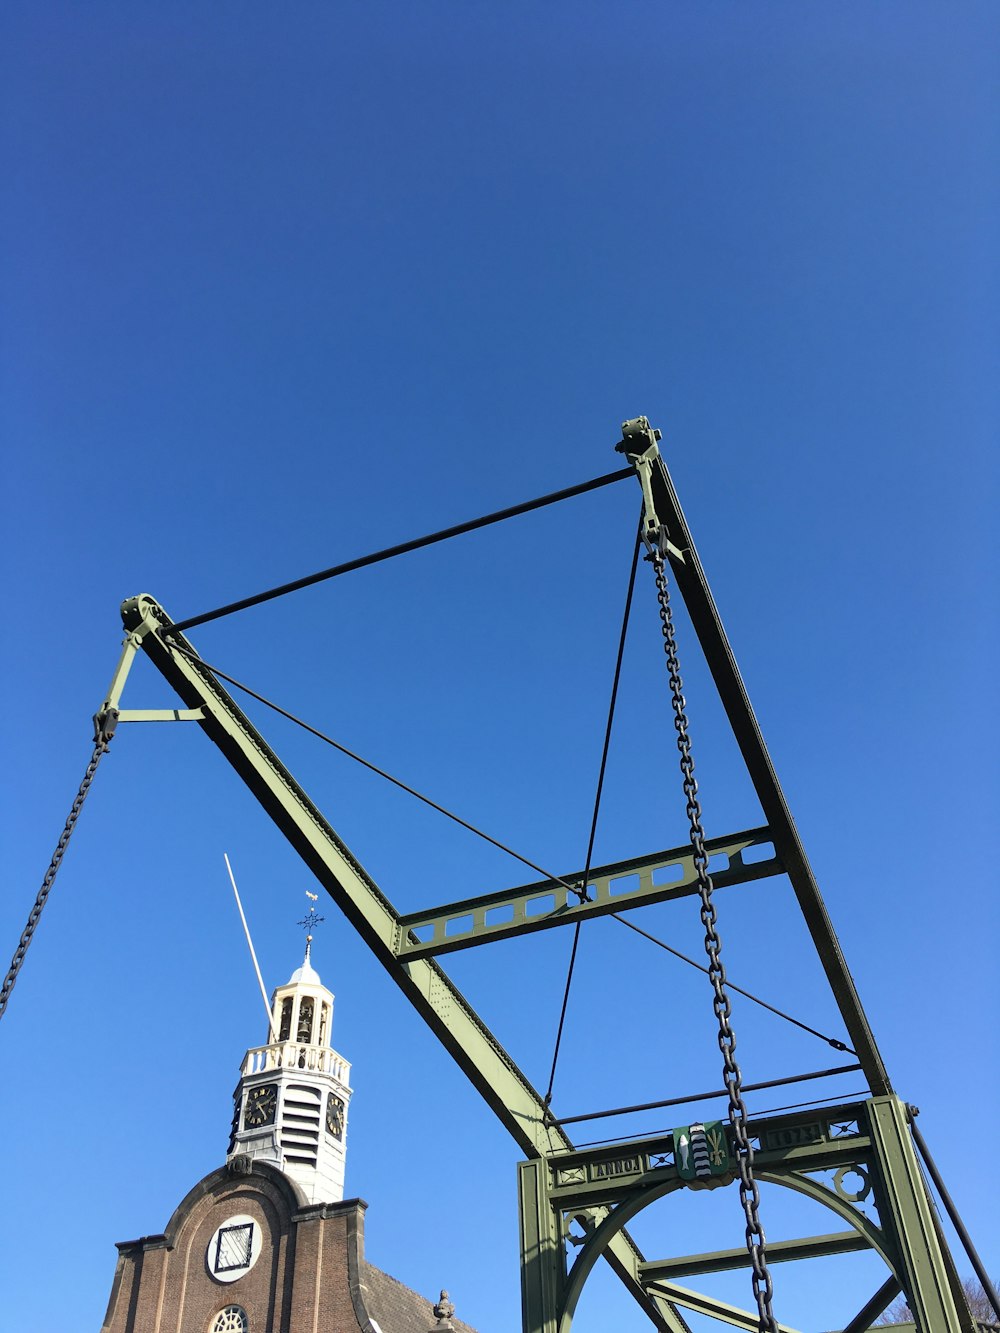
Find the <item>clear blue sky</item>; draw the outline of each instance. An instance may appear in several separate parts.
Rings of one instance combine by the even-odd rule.
[[[922,1108],[921,1124],[988,1263],[998,1269],[997,1172],[981,1135],[996,1101],[996,577],[1000,15],[994,3],[518,3],[76,4],[9,0],[0,19],[2,147],[4,693],[9,711],[0,942],[6,967],[89,754],[91,722],[118,656],[120,600],[149,590],[176,619],[333,562],[611,470],[620,420],[644,412],[665,432],[663,445],[776,764],[898,1091]],[[233,857],[269,987],[298,965],[308,876],[198,729],[123,728],[104,764],[2,1026],[6,1206],[0,1219],[0,1333],[99,1327],[120,1240],[159,1231],[190,1186],[223,1159],[242,1050],[263,1040],[263,1020],[221,861]],[[622,486],[194,632],[202,653],[558,872],[582,863],[638,495]],[[519,1326],[514,1146],[331,906],[315,960],[338,999],[333,1042],[355,1067],[347,1189],[369,1200],[368,1258],[427,1294],[447,1284],[463,1318],[491,1333]],[[705,982],[619,928],[586,928],[554,1103],[563,1114],[718,1086],[719,1064]],[[401,911],[523,881],[519,868],[263,716],[265,733]],[[649,578],[638,598],[596,856],[609,861],[685,840]],[[536,1084],[546,1083],[569,940],[552,933],[459,955],[449,969]],[[732,978],[838,1036],[837,1020],[784,885],[720,894],[722,938]],[[687,632],[681,644],[708,832],[725,834],[759,819]],[[776,1313],[807,1331],[843,1322],[883,1279],[850,1258],[776,1270]],[[650,1254],[741,1243],[737,1199],[669,1201],[635,1229]],[[745,1077],[758,1081],[830,1063],[827,1047],[736,1003]],[[610,1279],[595,1278],[579,1311],[581,1332],[648,1327]],[[691,903],[645,910],[640,923],[694,952],[701,946]],[[765,1225],[775,1239],[836,1228],[764,1191]],[[141,663],[125,706],[167,706],[166,686]],[[711,1288],[745,1305],[749,1286],[740,1274]]]

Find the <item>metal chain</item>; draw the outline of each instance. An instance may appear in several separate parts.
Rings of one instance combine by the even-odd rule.
[[[705,946],[709,961],[708,973],[714,989],[713,1007],[719,1024],[718,1040],[724,1061],[724,1080],[728,1094],[730,1119],[735,1139],[741,1201],[746,1219],[746,1243],[751,1262],[753,1289],[759,1315],[759,1333],[780,1333],[772,1309],[773,1288],[767,1265],[765,1236],[759,1217],[759,1192],[753,1173],[754,1151],[748,1127],[748,1115],[742,1094],[742,1074],[735,1057],[736,1041],[730,1022],[731,1008],[726,989],[726,971],[721,959],[721,943],[717,928],[717,914],[712,900],[713,884],[708,869],[709,857],[704,845],[704,833],[691,749],[663,551],[649,543],[649,558],[654,569],[682,775],[701,907],[700,916],[705,929]]]
[[[118,717],[118,710],[112,709],[95,716],[95,741],[93,753],[48,867],[0,992],[0,1018],[2,1018],[37,925],[100,761],[110,744]]]

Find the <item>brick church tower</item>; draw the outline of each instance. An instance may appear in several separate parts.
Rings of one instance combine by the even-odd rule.
[[[117,1244],[119,1256],[102,1333],[431,1333],[432,1329],[475,1333],[454,1315],[445,1291],[435,1305],[364,1260],[364,1200],[343,1198],[350,1066],[330,1045],[334,998],[313,968],[308,944],[303,965],[272,995],[269,1043],[246,1052],[237,1089],[227,1162],[195,1185],[175,1210],[163,1233]]]

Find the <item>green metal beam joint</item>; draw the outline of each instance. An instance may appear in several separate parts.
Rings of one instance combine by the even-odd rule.
[[[890,1266],[891,1278],[882,1289],[889,1303],[895,1284],[904,1291],[917,1317],[918,1333],[970,1333],[956,1302],[954,1266],[938,1234],[906,1125],[906,1108],[890,1096],[751,1121],[750,1132],[757,1145],[755,1171],[759,1180],[798,1190],[837,1213],[854,1230],[772,1243],[768,1247],[769,1260],[777,1262],[872,1249]],[[582,1284],[616,1231],[654,1201],[681,1198],[685,1184],[675,1165],[673,1134],[663,1134],[607,1145],[552,1154],[544,1161],[521,1164],[522,1219],[531,1219],[532,1229],[522,1235],[526,1276],[525,1298],[535,1322],[525,1325],[532,1333],[568,1333]],[[757,1316],[674,1285],[672,1277],[745,1268],[750,1263],[746,1251],[735,1249],[640,1262],[636,1271],[640,1285],[667,1298],[673,1306],[707,1314],[738,1327],[756,1330]],[[573,1216],[590,1219],[581,1250],[569,1271],[565,1261],[566,1225]],[[870,1197],[880,1219],[877,1224],[857,1206]],[[538,1237],[546,1226],[550,1244],[539,1249]],[[818,1177],[834,1171],[832,1185]],[[548,1254],[551,1272],[540,1273]]]
[[[673,1135],[667,1134],[592,1148],[551,1154],[548,1158],[550,1173],[548,1192],[552,1204],[568,1211],[616,1203],[639,1189],[653,1188],[681,1180],[673,1163]],[[762,1145],[754,1153],[761,1172],[801,1172],[837,1170],[868,1161],[873,1143],[864,1130],[864,1103],[853,1103],[831,1108],[815,1120],[804,1122],[800,1113],[750,1123],[751,1136]],[[860,1119],[856,1133],[834,1137],[830,1126]]]

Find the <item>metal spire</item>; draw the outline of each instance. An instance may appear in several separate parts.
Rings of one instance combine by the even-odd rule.
[[[306,895],[310,902],[309,910],[305,917],[296,923],[307,931],[305,953],[302,967],[310,966],[311,945],[314,931],[326,919],[321,915],[317,915],[316,906],[318,899],[318,894],[305,890]]]

